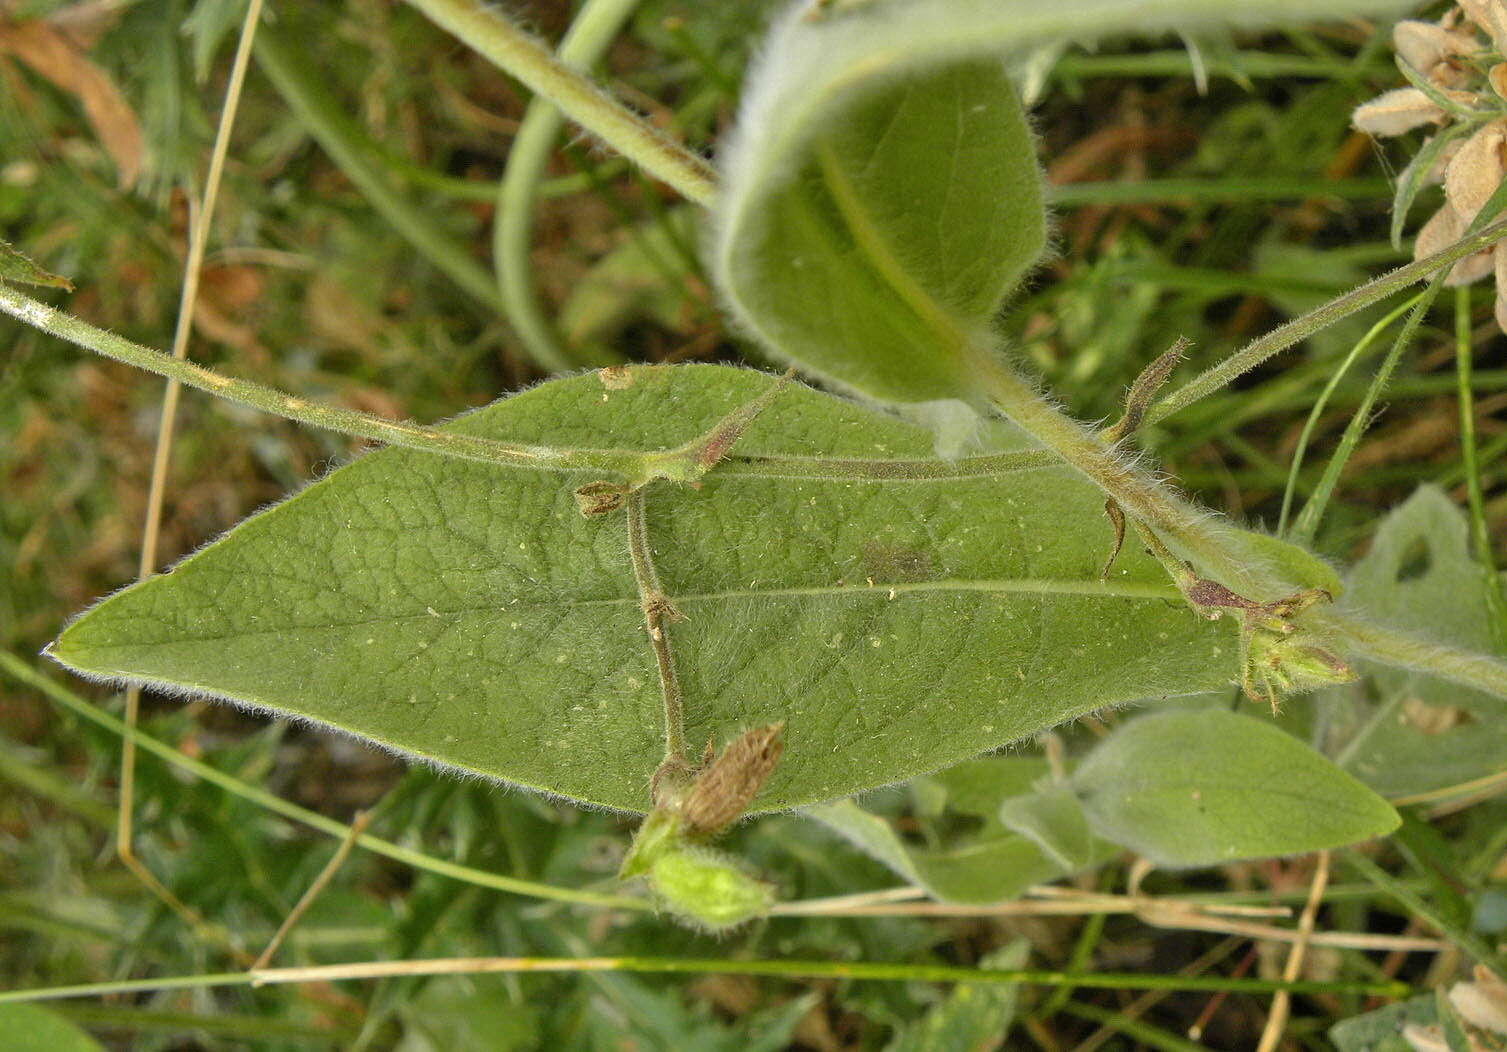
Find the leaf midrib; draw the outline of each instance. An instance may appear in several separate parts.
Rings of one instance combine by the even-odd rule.
[[[919,321],[937,337],[939,344],[960,360],[971,345],[968,334],[928,291],[913,279],[896,256],[880,230],[869,215],[830,144],[817,143],[815,150],[819,170],[829,195],[853,236],[855,245],[874,270],[917,317]]]
[[[856,586],[842,585],[689,593],[670,597],[677,607],[701,603],[774,598],[817,598],[900,595],[948,592],[974,592],[1035,595],[1072,595],[1106,599],[1147,600],[1177,600],[1179,594],[1171,587],[1153,584],[1048,578],[1024,578],[1016,579],[959,579],[939,581],[879,583]],[[299,632],[345,629],[413,621],[443,621],[483,613],[501,616],[519,608],[639,607],[641,601],[637,595],[596,599],[520,599],[494,606],[480,606],[351,620],[239,630],[231,633],[189,636],[181,634],[166,642],[105,644],[84,648],[96,650],[176,645]]]

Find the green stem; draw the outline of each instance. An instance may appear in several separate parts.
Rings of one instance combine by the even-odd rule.
[[[665,136],[627,108],[601,91],[592,81],[558,61],[549,49],[479,0],[407,0],[412,6],[529,88],[536,96],[548,99],[569,118],[693,202],[708,206],[716,195],[715,176],[708,164]]]
[[[1303,544],[1311,544],[1326,508],[1347,462],[1372,420],[1372,409],[1406,350],[1412,343],[1416,332],[1441,291],[1448,272],[1440,272],[1417,300],[1367,390],[1365,396],[1348,423],[1340,441],[1311,497],[1296,520],[1293,530],[1294,539]]]
[[[0,671],[35,690],[80,717],[106,729],[117,736],[134,741],[137,747],[223,790],[281,816],[343,841],[350,836],[352,827],[289,802],[182,753],[136,729],[90,703],[40,673],[9,652],[0,650]],[[354,840],[355,845],[418,869],[486,888],[535,898],[601,907],[643,911],[652,909],[652,904],[641,898],[618,896],[552,886],[491,873],[439,859],[362,832]]]
[[[1006,417],[1049,448],[1119,504],[1129,518],[1157,532],[1184,555],[1200,563],[1202,572],[1215,574],[1228,588],[1260,598],[1271,598],[1292,590],[1292,582],[1274,581],[1252,571],[1248,557],[1231,545],[1218,521],[1179,496],[1149,474],[1109,448],[1100,437],[1070,417],[1044,398],[997,353],[976,345],[972,349],[973,366],[982,383],[985,395]]]
[[[1507,653],[1507,593],[1494,559],[1492,543],[1487,521],[1476,438],[1475,405],[1472,382],[1473,346],[1471,335],[1470,291],[1466,285],[1456,289],[1456,353],[1458,405],[1463,466],[1470,516],[1472,543],[1485,580],[1492,632],[1498,652]]]
[[[0,283],[0,311],[34,328],[82,348],[242,405],[292,421],[351,436],[442,455],[533,470],[605,472],[640,481],[655,474],[649,462],[664,455],[624,449],[585,449],[513,444],[403,423],[309,401],[257,383],[225,377],[203,367],[184,362],[91,325]],[[716,466],[717,474],[774,478],[924,482],[961,478],[980,478],[1054,466],[1061,460],[1046,450],[1026,450],[956,459],[861,459],[732,454]]]
[[[1360,853],[1354,850],[1345,853],[1345,862],[1360,875],[1396,901],[1409,917],[1418,919],[1432,927],[1447,938],[1465,953],[1474,958],[1501,979],[1507,980],[1507,962],[1496,951],[1491,941],[1471,930],[1454,923],[1435,909],[1429,901]]]
[[[1426,279],[1466,257],[1489,247],[1507,235],[1507,221],[1502,221],[1469,235],[1438,253],[1396,269],[1329,302],[1257,339],[1160,401],[1148,412],[1147,425],[1155,424],[1218,389],[1282,351],[1352,314],[1375,304],[1416,282]]]
[[[664,710],[665,765],[684,763],[686,759],[683,700],[668,634],[668,624],[677,617],[661,587],[648,534],[644,491],[639,488],[626,495],[625,508],[631,562],[648,632],[656,660]]]
[[[633,477],[642,470],[643,453],[575,450],[508,443],[409,423],[390,421],[363,413],[308,401],[250,381],[229,378],[187,361],[171,357],[101,329],[0,284],[0,310],[37,329],[88,350],[247,407],[350,436],[452,457],[518,467],[609,471]]]
[[[1250,203],[1274,201],[1297,201],[1325,198],[1371,200],[1391,189],[1385,179],[1354,179],[1323,181],[1310,177],[1238,178],[1224,179],[1168,178],[1126,182],[1105,180],[1049,185],[1045,188],[1047,204],[1061,208],[1095,205],[1121,205],[1155,203]]]
[[[507,316],[537,361],[553,370],[565,370],[584,364],[613,364],[596,356],[583,363],[563,342],[542,309],[534,290],[530,253],[534,224],[534,203],[541,176],[564,121],[562,113],[545,97],[532,100],[509,149],[506,170],[496,192],[496,218],[493,235],[493,258],[501,301]],[[563,66],[575,70],[587,69],[604,53],[640,0],[586,0],[560,45],[556,57]]]
[[[1498,658],[1424,640],[1394,629],[1370,623],[1360,618],[1353,618],[1336,611],[1315,609],[1308,613],[1317,626],[1339,634],[1354,648],[1373,660],[1389,665],[1425,671],[1461,685],[1488,692],[1499,697],[1507,697],[1507,663]]]
[[[831,979],[842,980],[1055,986],[1069,984],[1085,989],[1140,990],[1155,989],[1253,994],[1289,993],[1298,994],[1357,994],[1397,999],[1411,995],[1411,985],[1400,981],[1371,982],[1350,980],[1290,981],[1202,976],[1171,976],[1124,973],[1073,974],[1046,970],[969,968],[964,966],[778,959],[744,960],[625,956],[586,958],[460,958],[392,961],[129,980],[0,992],[0,1004],[165,990],[461,974],[579,973],[714,974],[771,977],[792,980]]]
[[[1152,529],[1221,580],[1225,586],[1256,600],[1267,600],[1292,591],[1296,582],[1284,579],[1267,567],[1252,563],[1250,557],[1215,520],[1142,470],[1118,458],[1099,438],[1038,394],[1002,359],[987,349],[974,347],[975,365],[988,397],[1009,418],[1044,444],[1115,500],[1133,520]],[[1313,608],[1303,615],[1316,629],[1380,662],[1428,671],[1457,683],[1507,697],[1507,664],[1492,657],[1441,646],[1389,629],[1375,626],[1334,609]],[[1404,347],[1433,298],[1425,292],[1397,340]],[[1436,292],[1445,275],[1439,274],[1429,292]]]
[[[439,225],[393,188],[364,146],[364,138],[303,57],[297,55],[270,25],[263,25],[254,46],[257,63],[300,122],[375,209],[414,248],[486,308],[501,312],[501,301],[490,275],[462,246],[442,233]]]

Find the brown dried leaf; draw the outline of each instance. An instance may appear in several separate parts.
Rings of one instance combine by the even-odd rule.
[[[140,173],[143,156],[143,136],[136,116],[106,73],[93,63],[61,33],[43,21],[0,23],[0,53],[16,58],[60,90],[78,97],[86,117],[117,170],[119,185],[125,189],[134,184]]]
[[[1452,1005],[1464,1020],[1473,1026],[1499,1034],[1507,1035],[1507,983],[1484,967],[1478,965],[1474,972],[1473,981],[1457,983],[1450,991],[1448,996]]]
[[[1507,334],[1507,246],[1500,243],[1492,249],[1492,257],[1494,262],[1495,280],[1497,292],[1495,303],[1495,318],[1500,329]]]

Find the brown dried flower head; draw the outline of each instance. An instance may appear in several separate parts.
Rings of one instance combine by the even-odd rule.
[[[1409,20],[1398,23],[1393,32],[1394,49],[1412,86],[1391,90],[1357,107],[1351,122],[1358,130],[1387,138],[1423,128],[1435,129],[1399,181],[1398,209],[1405,210],[1420,187],[1443,183],[1446,201],[1415,235],[1415,259],[1430,255],[1458,240],[1507,175],[1507,63],[1498,60],[1507,53],[1507,0],[1462,0],[1438,22]],[[1496,314],[1498,325],[1507,332],[1507,242],[1460,261],[1450,272],[1446,284],[1464,286],[1492,275],[1497,285]]]
[[[778,762],[783,749],[782,735],[783,723],[750,729],[731,743],[699,772],[678,805],[687,832],[694,836],[706,836],[716,833],[737,819],[756,795]]]

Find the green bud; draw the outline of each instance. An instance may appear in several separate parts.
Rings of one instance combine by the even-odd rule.
[[[683,918],[712,931],[729,928],[765,913],[773,903],[775,897],[771,886],[756,879],[743,870],[732,857],[708,848],[671,845],[653,862],[650,871],[650,882],[668,910]]]

